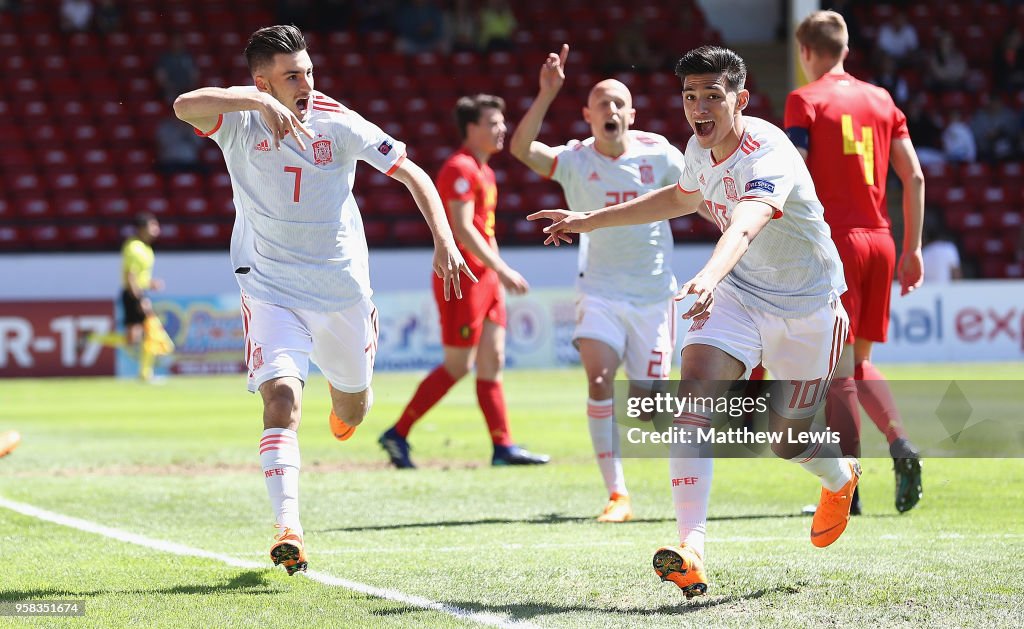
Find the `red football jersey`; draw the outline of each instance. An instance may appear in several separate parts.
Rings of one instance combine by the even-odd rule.
[[[817,194],[825,209],[825,218],[833,231],[860,228],[888,228],[890,224],[886,202],[886,181],[889,165],[890,146],[893,139],[909,138],[905,115],[895,104],[886,90],[844,74],[826,74],[817,80],[790,93],[786,102],[784,127],[798,145],[802,128],[807,132],[808,167],[814,181]]]
[[[488,165],[479,163],[467,149],[461,148],[444,163],[438,175],[436,184],[450,224],[451,218],[451,202],[457,201],[474,203],[473,225],[488,242],[494,245],[494,232],[497,191],[494,172]],[[470,268],[478,277],[487,267],[459,243],[458,247]]]

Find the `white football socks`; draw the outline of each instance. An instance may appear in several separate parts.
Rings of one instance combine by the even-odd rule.
[[[812,443],[801,454],[789,460],[799,464],[806,470],[819,477],[823,486],[827,489],[834,492],[840,489],[851,480],[852,474],[850,467],[845,461],[837,445],[823,443]]]
[[[618,433],[614,415],[614,399],[595,400],[587,398],[587,414],[589,431],[596,459],[609,495],[615,493],[623,495],[628,494],[625,483],[618,440]]]
[[[279,525],[284,528],[289,528],[302,536],[302,529],[299,519],[299,483],[300,457],[296,431],[279,428],[265,429],[259,445],[260,460],[268,493]]]
[[[708,506],[713,474],[713,462],[710,445],[700,445],[697,439],[697,428],[708,428],[711,424],[710,418],[702,414],[683,412],[678,414],[673,423],[675,429],[687,436],[687,440],[679,439],[669,445],[669,472],[672,496],[680,542],[692,548],[703,558]]]

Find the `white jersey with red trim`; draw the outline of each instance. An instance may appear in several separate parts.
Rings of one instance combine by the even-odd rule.
[[[390,176],[405,158],[405,146],[353,111],[318,92],[312,93],[305,125],[315,137],[302,136],[307,149],[303,152],[291,136],[281,141],[279,151],[274,148],[271,133],[257,110],[223,113],[213,130],[201,134],[212,138],[221,147],[232,183],[236,214],[230,248],[231,260],[240,288],[253,298],[277,305],[323,312],[340,311],[370,296],[367,248],[362,220],[352,190],[357,160],[362,160]]]
[[[573,141],[556,149],[558,153],[550,177],[562,186],[570,210],[584,212],[619,203],[675,183],[683,171],[683,154],[659,134],[630,130],[627,152],[615,159],[597,152],[593,136],[581,142]],[[585,294],[640,304],[662,301],[675,293],[677,286],[672,270],[673,237],[667,220],[647,224],[607,228],[580,235],[578,290]]]
[[[782,316],[796,316],[808,314],[826,305],[846,290],[843,268],[809,172],[802,157],[782,130],[768,122],[757,118],[744,116],[745,129],[738,148],[722,162],[715,164],[710,150],[701,148],[696,137],[691,137],[685,152],[686,169],[678,184],[685,192],[700,192],[706,207],[723,232],[730,223],[733,210],[740,200],[758,200],[775,208],[775,215],[756,237],[744,255],[724,280],[737,288],[745,306]]]

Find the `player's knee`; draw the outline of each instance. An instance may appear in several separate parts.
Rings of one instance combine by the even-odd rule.
[[[266,396],[264,404],[264,421],[265,427],[289,428],[294,429],[300,421],[300,409],[290,390],[285,390]]]
[[[782,433],[780,437],[772,440],[771,448],[774,454],[780,458],[789,460],[800,455],[804,450],[806,446],[800,446],[787,442],[787,433]]]
[[[602,374],[597,376],[588,377],[588,393],[590,398],[594,400],[603,400],[612,398],[614,394],[614,384],[612,379]]]
[[[464,361],[447,361],[444,366],[445,369],[452,378],[454,380],[458,381],[467,375],[472,368],[472,364]]]

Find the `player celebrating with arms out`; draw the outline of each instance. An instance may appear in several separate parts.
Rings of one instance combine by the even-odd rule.
[[[434,235],[433,271],[443,279],[444,296],[461,296],[460,271],[476,281],[455,245],[438,196],[429,177],[405,155],[405,146],[338,102],[313,89],[313,68],[302,33],[293,26],[271,26],[255,31],[244,51],[256,88],[202,88],[179,96],[173,105],[177,116],[220,145],[231,177],[236,215],[231,244],[231,262],[241,289],[249,389],[262,395],[264,431],[258,449],[268,491],[281,531],[270,551],[273,562],[284,566],[290,575],[307,567],[298,507],[298,481],[300,462],[297,433],[309,360],[313,360],[328,379],[332,404],[331,429],[340,440],[348,439],[372,407],[371,375],[377,340],[377,313],[370,299],[367,247],[361,217],[351,190],[357,160],[365,161],[406,185]]]
[[[695,212],[703,203],[723,232],[708,263],[679,290],[679,299],[695,294],[696,300],[682,317],[693,320],[683,345],[679,398],[713,395],[719,382],[741,380],[760,362],[780,380],[783,390],[771,396],[771,429],[797,438],[773,444],[773,451],[819,477],[823,487],[811,530],[811,543],[822,548],[834,542],[847,527],[852,496],[861,471],[856,459],[842,459],[837,448],[808,433],[836,363],[848,322],[839,297],[845,288],[841,265],[805,164],[783,132],[766,121],[741,115],[748,101],[745,63],[734,51],[708,45],[686,53],[675,69],[682,82],[685,117],[695,133],[685,149],[686,169],[678,183],[613,206],[585,213],[557,210],[539,211],[528,218],[552,220],[545,243],[572,242],[569,233],[582,233],[614,226],[646,223]],[[703,553],[712,460],[702,457],[696,432],[711,425],[711,410],[697,405],[676,416],[673,424],[690,435],[670,447],[670,476],[681,546],[660,548],[654,556],[654,569],[662,579],[674,582],[689,598],[707,592]]]
[[[860,81],[844,71],[849,39],[844,17],[833,11],[816,11],[803,20],[797,28],[801,65],[810,83],[792,92],[786,100],[785,130],[806,161],[842,261],[848,290],[841,298],[852,322],[840,363],[825,406],[830,427],[841,433],[844,454],[859,455],[860,403],[888,441],[896,476],[895,508],[902,513],[914,507],[922,496],[920,455],[908,437],[885,378],[871,362],[872,344],[886,341],[895,253],[886,199],[886,183],[890,161],[903,186],[904,241],[897,272],[904,296],[922,284],[923,275],[921,240],[924,209],[924,178],[907,126],[906,118],[885,89]],[[855,497],[854,514],[860,511],[859,498]]]
[[[463,146],[444,163],[438,176],[437,185],[460,250],[479,281],[463,288],[464,298],[456,302],[444,300],[442,282],[435,277],[434,293],[440,316],[445,361],[423,380],[396,424],[378,439],[393,465],[400,469],[414,468],[407,437],[414,423],[440,401],[452,386],[476,366],[477,372],[476,393],[493,443],[492,465],[530,465],[548,463],[549,457],[532,453],[514,444],[511,439],[501,375],[504,364],[506,312],[504,290],[523,295],[530,288],[526,280],[500,257],[494,231],[497,191],[494,172],[487,164],[489,158],[503,149],[506,128],[504,118],[505,100],[495,96],[481,94],[460,98],[456,105],[455,116]]]
[[[579,257],[577,324],[573,338],[588,378],[587,418],[592,444],[610,498],[598,521],[623,522],[632,519],[632,504],[625,484],[614,417],[614,376],[620,364],[624,363],[627,377],[636,382],[669,379],[675,343],[675,278],[672,271],[673,240],[668,220],[658,219],[641,225],[617,227],[581,237]],[[512,136],[511,153],[534,171],[561,184],[570,208],[582,213],[633,198],[679,180],[683,167],[682,153],[659,135],[630,129],[636,117],[629,88],[615,79],[600,80],[591,90],[582,116],[590,124],[592,137],[553,148],[536,140],[545,115],[564,83],[564,70],[569,48],[564,44],[558,54],[550,53],[540,71],[538,94]],[[631,391],[630,395],[643,395],[649,391]]]

